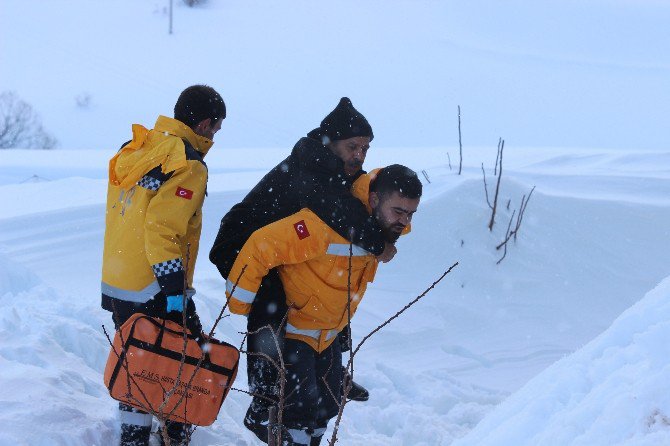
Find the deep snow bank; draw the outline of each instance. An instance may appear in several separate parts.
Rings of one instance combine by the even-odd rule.
[[[0,257],[0,370],[0,423],[3,427],[0,436],[0,444],[24,445],[56,445],[111,444],[113,434],[111,423],[113,415],[99,371],[106,360],[107,342],[95,327],[102,323],[87,303],[78,303],[59,292],[45,285],[30,271],[15,263],[3,253]]]
[[[503,403],[477,426],[469,435],[453,444],[458,446],[477,445],[583,445],[587,446],[637,445],[666,445],[670,434],[670,395],[667,390],[670,376],[670,277],[664,280],[638,303],[626,311],[603,333],[580,350],[556,363],[535,378]]]

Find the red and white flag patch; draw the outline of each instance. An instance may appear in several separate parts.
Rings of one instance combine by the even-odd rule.
[[[310,236],[310,234],[308,230],[304,220],[302,220],[294,224],[294,228],[297,234],[299,239],[301,240]]]
[[[193,191],[180,187],[178,187],[175,195],[182,198],[186,199],[191,200],[193,196]]]

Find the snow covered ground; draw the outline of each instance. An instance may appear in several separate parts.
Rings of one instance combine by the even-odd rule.
[[[369,403],[348,405],[342,435],[343,444],[446,445],[466,434],[501,402],[551,364],[578,349],[605,330],[624,311],[670,274],[670,238],[665,223],[670,217],[670,153],[591,150],[525,150],[507,147],[500,203],[511,202],[509,211],[503,205],[499,220],[491,234],[486,227],[488,216],[479,161],[492,165],[496,149],[473,150],[461,177],[443,163],[445,149],[407,151],[374,147],[368,159],[369,167],[400,161],[430,176],[412,234],[399,242],[399,256],[381,269],[354,321],[355,339],[360,338],[425,288],[454,261],[461,262],[454,272],[419,304],[367,343],[356,366],[357,378],[373,392]],[[3,151],[0,160],[0,208],[10,211],[0,219],[0,287],[0,421],[3,427],[0,444],[111,444],[117,434],[113,401],[107,397],[101,375],[108,348],[100,325],[109,325],[109,315],[99,308],[100,263],[104,213],[104,166],[112,151],[41,151],[42,163],[32,162],[32,151]],[[613,436],[636,445],[670,437],[665,417],[670,411],[660,383],[667,365],[662,300],[668,284],[659,286],[638,311],[629,310],[627,322],[617,322],[628,334],[601,335],[596,348],[607,351],[609,361],[599,362],[592,348],[562,360],[502,405],[474,433],[473,445],[483,438],[490,444],[610,444]],[[268,151],[252,169],[244,152],[214,148],[208,161],[212,173],[204,213],[203,247],[211,246],[220,218],[285,151]],[[255,444],[240,422],[249,400],[245,394],[231,393],[215,426],[198,430],[193,444]],[[211,324],[223,300],[223,281],[204,255],[199,261],[196,274],[197,300],[205,325]],[[509,215],[533,185],[537,185],[516,243],[499,266],[495,245],[502,240]],[[234,316],[225,320],[218,336],[238,344],[244,321]],[[74,178],[60,171],[58,159],[82,160]],[[636,400],[635,406],[596,411],[614,401]],[[574,428],[559,438],[550,432],[566,425]],[[637,330],[645,343],[629,345]],[[22,171],[26,184],[11,176]],[[236,384],[244,388],[244,374]]]
[[[167,36],[166,2],[155,0],[3,0],[0,4],[0,89],[14,90],[36,108],[63,148],[53,151],[2,150],[0,158],[0,445],[113,445],[118,435],[115,407],[101,381],[108,348],[101,326],[110,324],[109,315],[98,307],[107,162],[137,121],[150,127],[158,113],[169,115],[177,94],[187,85],[205,81],[221,91],[230,111],[209,158],[210,180],[204,212],[203,247],[195,278],[198,307],[205,326],[211,325],[223,301],[223,282],[206,257],[223,214],[346,94],[369,119],[376,136],[366,164],[369,168],[401,162],[430,177],[411,235],[400,240],[397,259],[381,267],[353,322],[355,342],[418,294],[455,261],[460,265],[427,297],[363,346],[356,368],[357,378],[373,395],[368,403],[347,405],[340,439],[346,445],[670,445],[670,402],[667,396],[670,277],[670,148],[665,137],[670,106],[670,40],[667,36],[670,8],[667,2],[646,0],[466,2],[424,0],[319,2],[270,0],[214,1],[192,10],[176,2],[174,35]],[[197,430],[193,445],[257,445],[241,423],[249,397],[232,391],[215,425]],[[507,138],[498,223],[490,233],[480,166],[485,164],[491,190],[497,137]],[[495,246],[503,239],[508,218],[535,185],[518,238],[501,264]],[[230,316],[220,327],[218,336],[237,345],[244,321]],[[464,171],[458,176],[456,104],[463,106]],[[244,372],[235,385],[245,388]]]
[[[670,440],[670,398],[665,390],[670,376],[670,366],[667,359],[670,352],[667,342],[670,331],[670,279],[665,279],[639,302],[623,314],[603,333],[579,351],[551,366],[503,403],[466,437],[453,445],[584,445],[666,445]]]

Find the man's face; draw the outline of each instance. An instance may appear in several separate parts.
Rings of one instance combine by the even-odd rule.
[[[395,191],[390,193],[380,195],[374,192],[370,193],[369,201],[374,215],[381,227],[388,242],[393,244],[399,237],[405,228],[410,224],[411,220],[419,205],[420,198],[408,198]]]
[[[214,123],[209,117],[199,123],[194,130],[197,135],[213,140],[214,136],[221,128],[223,119],[217,119]]]
[[[360,137],[355,137],[343,140],[334,141],[329,144],[330,149],[344,162],[344,167],[346,175],[351,176],[355,175],[362,168],[370,143],[370,138],[362,136]]]

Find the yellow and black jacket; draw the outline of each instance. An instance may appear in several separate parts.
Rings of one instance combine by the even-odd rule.
[[[273,268],[277,268],[284,288],[289,309],[286,328],[286,337],[304,341],[319,353],[325,350],[349,321],[348,296],[352,296],[350,309],[352,317],[368,285],[374,279],[378,264],[376,257],[358,246],[351,244],[331,228],[309,209],[303,209],[297,213],[255,231],[244,245],[233,266],[226,283],[226,294],[230,299],[229,305],[231,312],[245,315],[249,313],[262,279]],[[361,175],[352,188],[353,194],[367,204],[370,175]],[[349,262],[351,258],[351,274],[349,274]]]
[[[133,125],[133,138],[110,160],[102,277],[102,306],[111,312],[130,303],[139,308],[155,297],[181,294],[190,288],[197,256],[202,220],[201,211],[206,192],[207,168],[202,158],[213,144],[209,139],[196,135],[188,126],[177,120],[160,115],[153,129],[149,130],[140,125]]]

